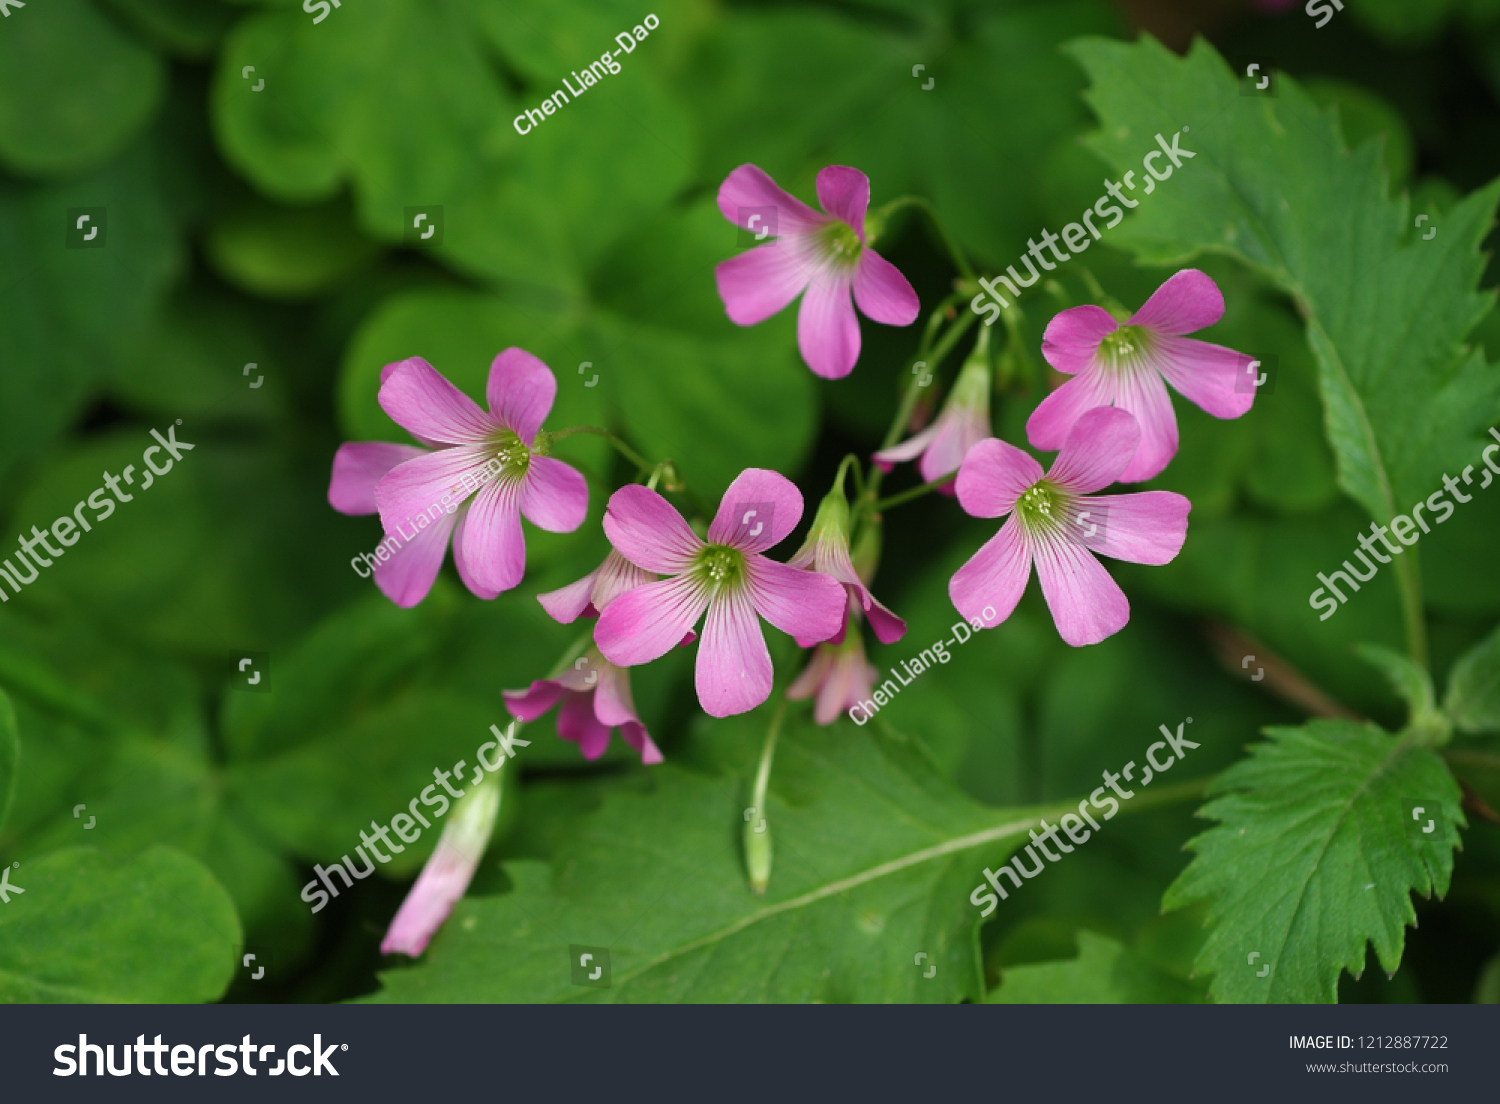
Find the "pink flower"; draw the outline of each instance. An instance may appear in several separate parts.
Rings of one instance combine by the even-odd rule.
[[[525,691],[503,691],[508,711],[523,721],[533,721],[562,699],[557,721],[558,735],[579,745],[585,759],[598,759],[606,750],[612,730],[617,727],[628,744],[640,754],[644,764],[656,764],[664,759],[636,713],[631,694],[628,672],[606,661],[592,645],[579,660],[555,679],[537,680]]]
[[[557,590],[538,595],[538,600],[551,617],[563,624],[570,624],[581,616],[594,617],[614,598],[637,586],[656,581],[657,576],[642,570],[623,558],[618,552],[611,550],[597,569],[576,582]]]
[[[918,468],[924,482],[932,482],[958,470],[966,454],[977,442],[991,437],[989,398],[991,386],[991,374],[983,357],[966,361],[937,419],[930,426],[898,445],[875,453],[872,460],[885,472],[891,471],[896,463],[920,457]],[[954,494],[951,483],[937,489],[943,494]]]
[[[1011,513],[1009,521],[950,579],[949,594],[959,613],[974,622],[990,606],[983,620],[994,624],[1007,619],[1024,592],[1034,560],[1043,592],[1062,639],[1074,647],[1097,643],[1123,628],[1129,618],[1129,604],[1123,592],[1091,552],[1135,563],[1162,565],[1174,559],[1185,539],[1190,501],[1177,493],[1158,491],[1103,497],[1090,497],[1119,479],[1140,443],[1140,429],[1127,410],[1098,407],[1079,418],[1046,476],[1031,455],[996,438],[979,443],[967,456],[956,479],[959,504],[972,517],[996,518]]]
[[[1140,427],[1141,444],[1118,480],[1138,483],[1161,472],[1178,450],[1178,434],[1174,411],[1162,377],[1187,399],[1219,419],[1238,418],[1253,405],[1256,377],[1248,372],[1254,358],[1223,347],[1182,337],[1217,322],[1225,312],[1223,297],[1214,282],[1202,272],[1188,268],[1172,275],[1122,327],[1101,307],[1090,305],[1066,309],[1053,318],[1045,331],[1042,354],[1057,371],[1074,376],[1040,403],[1027,422],[1028,439],[1035,449],[1058,450],[1079,418],[1092,408],[1112,405],[1131,411]]]
[[[901,639],[906,630],[906,622],[875,599],[856,570],[851,558],[849,542],[849,511],[842,487],[836,485],[822,502],[804,544],[788,562],[789,567],[808,569],[831,576],[847,589],[850,609],[863,611],[869,618],[878,638],[883,643],[893,643]],[[818,641],[814,639],[798,638],[797,644],[807,648]],[[844,639],[847,623],[830,642],[836,644]]]
[[[768,470],[746,469],[726,491],[704,543],[662,496],[637,484],[624,487],[611,496],[603,526],[615,549],[637,567],[671,577],[639,586],[613,599],[601,613],[594,637],[603,656],[618,666],[635,666],[661,657],[708,611],[696,665],[696,689],[704,710],[717,718],[745,712],[767,700],[772,686],[772,664],[756,615],[795,637],[821,642],[841,630],[846,599],[844,590],[834,578],[772,561],[761,554],[784,539],[799,522],[804,502],[796,487],[783,476]]]
[[[862,637],[857,625],[857,615],[851,615],[856,623],[847,629],[842,643],[823,643],[818,645],[808,665],[787,690],[786,695],[789,700],[802,700],[815,695],[814,718],[818,725],[829,725],[840,715],[871,695],[877,671],[866,659]]]
[[[422,954],[431,938],[447,919],[457,901],[463,897],[489,841],[500,803],[501,789],[498,776],[464,792],[466,796],[458,801],[437,845],[392,921],[380,947],[382,954],[403,953],[414,958]]]
[[[524,572],[526,554],[520,516],[551,532],[571,532],[581,524],[587,512],[587,484],[575,469],[546,455],[551,441],[539,431],[556,395],[556,380],[542,361],[514,346],[493,359],[487,386],[488,414],[422,359],[416,357],[384,366],[378,401],[391,417],[430,450],[376,442],[344,444],[335,457],[328,501],[348,515],[379,512],[386,537],[374,575],[379,588],[400,607],[415,606],[430,592],[452,535],[455,566],[467,588],[485,599],[517,586]]]
[[[865,218],[870,196],[869,178],[857,169],[829,165],[818,174],[816,186],[820,204],[828,214],[821,214],[783,190],[759,167],[747,163],[732,171],[718,190],[718,207],[728,221],[762,235],[767,226],[777,238],[718,264],[715,270],[716,283],[730,319],[740,325],[754,325],[778,313],[805,291],[798,319],[798,342],[804,360],[817,375],[833,380],[852,372],[860,350],[861,335],[853,304],[875,322],[904,326],[914,322],[921,307],[915,291],[900,272],[865,244]]]

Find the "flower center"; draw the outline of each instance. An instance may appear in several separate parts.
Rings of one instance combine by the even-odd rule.
[[[501,430],[490,440],[496,450],[491,465],[498,463],[500,470],[497,474],[497,478],[516,479],[525,475],[529,467],[532,452],[512,430]]]
[[[1032,532],[1045,531],[1060,527],[1067,518],[1068,496],[1058,488],[1043,479],[1022,494],[1017,503],[1016,510],[1026,528]]]
[[[1099,359],[1102,364],[1111,368],[1127,367],[1136,363],[1140,355],[1146,351],[1150,340],[1150,335],[1145,326],[1128,325],[1121,327],[1105,336],[1100,344]]]
[[[708,545],[698,554],[694,572],[716,592],[737,585],[743,576],[745,564],[743,553],[737,549],[720,545]]]
[[[841,221],[833,221],[824,232],[824,243],[833,260],[839,263],[851,265],[856,262],[863,247],[858,236],[850,225]]]

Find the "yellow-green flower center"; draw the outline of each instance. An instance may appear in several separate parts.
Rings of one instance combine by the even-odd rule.
[[[1146,327],[1137,325],[1128,325],[1120,327],[1103,338],[1099,351],[1099,358],[1102,364],[1110,368],[1128,367],[1138,362],[1141,355],[1148,350],[1153,336]]]
[[[841,221],[834,221],[823,232],[824,243],[831,257],[838,263],[853,265],[857,260],[863,247],[858,236],[850,225]]]
[[[516,479],[525,475],[529,467],[532,452],[512,430],[501,430],[490,440],[495,450],[494,459],[500,466],[499,479]]]
[[[1058,488],[1043,479],[1022,494],[1017,502],[1016,512],[1027,529],[1034,532],[1058,528],[1068,519],[1068,496]]]
[[[743,553],[736,549],[720,545],[708,545],[698,553],[693,569],[694,573],[715,592],[738,585],[744,574],[745,562]]]

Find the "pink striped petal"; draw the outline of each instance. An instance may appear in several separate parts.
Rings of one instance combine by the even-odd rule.
[[[495,421],[484,413],[473,400],[453,385],[422,358],[411,358],[398,364],[385,379],[378,394],[379,404],[396,423],[420,439],[458,445],[479,445],[496,429]]]
[[[717,205],[725,218],[742,229],[758,230],[764,219],[754,227],[748,226],[748,213],[742,214],[741,209],[775,207],[777,212],[776,234],[782,238],[816,232],[831,221],[828,216],[819,213],[776,185],[773,179],[757,166],[747,163],[736,168],[726,177],[717,194]]]
[[[496,788],[459,807],[443,829],[439,842],[396,914],[381,944],[382,954],[403,953],[412,957],[419,956],[465,892],[482,857],[492,833],[499,804],[499,794]]]
[[[802,357],[815,374],[828,379],[842,378],[851,372],[857,360],[861,345],[860,331],[850,294],[851,276],[847,273],[836,273],[826,269],[814,275],[804,294],[798,315],[798,342]]]
[[[819,172],[816,181],[816,189],[820,205],[826,213],[848,224],[855,232],[862,245],[865,241],[864,222],[870,199],[870,184],[867,175],[855,168],[844,166],[827,166]]]
[[[394,555],[376,566],[373,573],[377,586],[393,603],[402,608],[412,608],[427,596],[440,570],[456,520],[464,514],[463,509],[456,515],[444,514],[415,533],[413,539],[404,541]],[[400,536],[386,538],[403,541]]]
[[[772,664],[755,609],[747,592],[726,590],[719,593],[709,607],[696,664],[695,685],[701,706],[709,715],[720,718],[746,712],[763,703],[770,695],[773,678]],[[628,594],[620,602],[629,600]]]
[[[1182,335],[1192,333],[1216,323],[1223,317],[1225,306],[1222,294],[1212,279],[1199,270],[1185,268],[1166,280],[1128,321],[1126,325],[1142,325],[1161,335]]]
[[[1113,558],[1147,565],[1164,565],[1174,559],[1185,541],[1191,502],[1182,495],[1165,491],[1150,491],[1132,494],[1079,498],[1077,505],[1084,510],[1098,510],[1103,520],[1101,538],[1089,544],[1095,551]]]
[[[937,430],[930,447],[923,455],[918,467],[924,482],[932,482],[958,470],[969,451],[978,442],[990,437],[988,412],[963,407],[946,409],[936,424]]]
[[[1046,451],[1055,451],[1061,448],[1073,426],[1082,415],[1093,408],[1112,405],[1114,400],[1113,391],[1102,371],[1097,367],[1082,371],[1049,394],[1034,410],[1027,421],[1027,437],[1032,447]]]
[[[1126,469],[1117,479],[1121,482],[1137,482],[1149,479],[1160,473],[1175,455],[1178,447],[1178,429],[1170,397],[1160,376],[1148,367],[1120,374],[1114,404],[1129,411],[1139,424],[1141,435],[1140,444]]]
[[[378,512],[375,496],[375,488],[378,481],[399,464],[426,454],[426,450],[412,446],[381,442],[355,442],[342,445],[335,454],[328,494],[329,503],[335,510],[348,515],[366,515]]]
[[[1255,358],[1221,346],[1183,337],[1167,337],[1158,340],[1146,361],[1164,376],[1169,384],[1190,401],[1215,417],[1225,419],[1239,418],[1251,409],[1255,396],[1255,386],[1260,374],[1259,370],[1250,370]]]
[[[729,318],[739,326],[755,325],[780,312],[800,294],[818,270],[811,247],[799,243],[799,239],[786,239],[759,246],[729,258],[716,266],[714,270],[717,288]]]
[[[788,536],[800,521],[804,507],[803,497],[795,485],[782,474],[767,469],[749,468],[736,477],[724,494],[708,533],[708,543],[730,546],[749,553],[758,553],[773,547]]]
[[[651,739],[644,725],[638,722],[627,722],[619,727],[619,731],[629,746],[638,752],[644,765],[653,765],[664,761],[663,755]]]
[[[564,701],[557,719],[557,733],[561,738],[578,744],[585,759],[592,760],[599,758],[607,750],[611,729],[596,718],[593,705],[594,692],[585,693],[570,693]]]
[[[1140,442],[1140,429],[1133,416],[1125,409],[1118,407],[1097,407],[1083,414],[1070,431],[1048,474],[1048,479],[1068,491],[1080,494],[1092,493],[1115,483],[1132,459]]]
[[[839,656],[819,691],[814,708],[814,721],[821,725],[829,725],[860,701],[870,695],[877,670],[864,659],[862,649]]]
[[[1031,555],[1019,520],[1013,516],[950,578],[949,591],[950,599],[962,616],[971,621],[978,619],[992,625],[1001,623],[1010,615],[1024,593],[1030,575]],[[984,611],[988,608],[992,612],[986,618]]]
[[[940,421],[934,423],[900,444],[877,452],[871,458],[883,472],[888,473],[893,470],[896,463],[908,461],[922,455],[943,427]]]
[[[601,611],[620,595],[634,588],[656,580],[656,576],[637,567],[612,549],[597,572],[590,601],[596,611]]]
[[[536,680],[525,691],[503,690],[502,695],[507,709],[514,717],[527,722],[534,721],[554,706],[566,691],[559,682],[552,680]]]
[[[521,485],[515,481],[497,480],[483,487],[476,495],[464,517],[455,540],[455,563],[461,578],[469,589],[479,597],[489,599],[518,585],[525,574],[525,547],[520,518]]]
[[[565,533],[575,531],[586,518],[588,507],[588,488],[585,478],[572,467],[556,459],[532,455],[527,471],[522,480],[520,507],[523,516],[540,528],[550,532]]]
[[[864,611],[878,639],[883,645],[900,641],[907,631],[907,623],[900,617],[896,615],[866,590],[865,594],[870,600]]]
[[[905,326],[915,321],[920,311],[920,300],[909,282],[896,267],[869,248],[862,251],[856,265],[852,288],[855,302],[861,312],[874,321],[890,325]]]
[[[777,628],[797,638],[816,642],[826,640],[839,633],[845,624],[846,590],[833,576],[814,571],[800,570],[757,555],[746,557],[749,599],[755,611]]]
[[[616,667],[604,661],[599,670],[593,706],[595,715],[601,723],[611,727],[619,726],[632,721],[639,722],[631,692],[628,670]]]
[[[538,601],[552,618],[562,624],[570,624],[586,613],[597,616],[598,610],[593,607],[591,597],[596,578],[603,565],[579,580],[555,591],[538,594]]]
[[[658,659],[680,643],[687,632],[692,629],[709,604],[708,592],[698,581],[685,575],[640,586],[616,598],[601,614],[594,633],[596,645],[605,658],[617,666],[629,667]]]
[[[486,394],[492,419],[516,433],[524,445],[531,446],[555,399],[557,384],[553,373],[539,358],[517,347],[510,347],[498,354],[492,362],[487,383]]]
[[[1071,646],[1080,647],[1097,643],[1119,631],[1129,621],[1129,603],[1119,586],[1088,549],[1079,544],[1060,538],[1035,538],[1032,543],[1037,570],[1043,593],[1062,639]]]
[[[418,516],[440,514],[455,502],[463,502],[477,484],[477,473],[485,466],[486,454],[473,447],[448,447],[432,452],[425,452],[396,466],[376,484],[375,498],[384,531],[389,534],[403,528],[410,532]]]
[[[603,521],[603,528],[612,545],[624,558],[642,569],[660,574],[676,574],[686,569],[704,545],[678,512],[660,494],[634,483],[619,489],[610,498]]]
[[[979,442],[969,449],[959,469],[955,489],[960,506],[969,516],[987,518],[1000,517],[1012,510],[1021,494],[1045,476],[1041,465],[1026,452],[996,438],[990,438]]]
[[[1073,375],[1092,365],[1104,337],[1118,329],[1118,324],[1105,308],[1092,305],[1085,305],[1061,311],[1051,320],[1044,332],[1042,348],[1043,356],[1054,369],[1064,374]]]

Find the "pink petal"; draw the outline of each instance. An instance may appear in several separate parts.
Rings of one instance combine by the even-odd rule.
[[[757,555],[746,558],[749,598],[756,612],[777,628],[799,639],[817,642],[832,638],[844,627],[847,598],[844,587],[833,577],[820,572],[800,570]]]
[[[633,721],[639,722],[631,694],[628,670],[609,664],[601,668],[597,682],[593,706],[595,715],[602,724],[612,727]]]
[[[969,516],[990,518],[1002,516],[1012,510],[1021,494],[1043,478],[1044,472],[1039,463],[1024,451],[996,438],[989,438],[974,445],[967,453],[960,468],[955,484],[959,504]]]
[[[380,442],[355,442],[342,445],[334,457],[328,496],[330,505],[339,512],[350,515],[366,515],[376,513],[375,486],[390,470],[404,462],[426,454],[425,450],[412,446]]]
[[[1255,358],[1224,347],[1188,338],[1166,337],[1157,342],[1147,360],[1178,392],[1211,415],[1223,419],[1237,418],[1248,412],[1253,404],[1259,372],[1250,370]]]
[[[451,383],[422,358],[411,358],[398,364],[385,379],[378,394],[379,404],[393,420],[418,438],[441,443],[476,445],[484,442],[496,427],[494,421],[481,410],[475,402]]]
[[[1104,337],[1118,329],[1118,324],[1105,308],[1091,305],[1066,309],[1054,316],[1044,332],[1042,350],[1043,356],[1052,367],[1063,374],[1073,375],[1092,365]]]
[[[1090,543],[1089,547],[1104,555],[1131,562],[1152,565],[1164,565],[1176,557],[1185,540],[1191,503],[1185,496],[1166,491],[1151,491],[1138,493],[1101,497],[1086,497],[1078,500],[1079,507],[1090,512],[1097,510],[1103,520],[1101,539]]]
[[[871,603],[865,607],[865,612],[878,639],[884,644],[894,643],[903,638],[907,630],[907,623],[866,591]]]
[[[644,725],[638,722],[628,722],[619,726],[619,731],[629,746],[638,752],[644,765],[653,765],[663,761],[663,755],[651,739]]]
[[[1176,273],[1163,283],[1140,309],[1128,320],[1127,325],[1141,325],[1163,335],[1182,335],[1191,333],[1216,323],[1223,317],[1225,306],[1222,294],[1212,279],[1199,270],[1187,269]]]
[[[753,710],[768,698],[772,689],[773,671],[767,646],[748,593],[725,590],[719,593],[709,607],[697,660],[695,682],[700,704],[709,715],[720,718]],[[620,602],[629,600],[628,594]]]
[[[1071,646],[1079,647],[1098,643],[1123,628],[1129,618],[1129,603],[1116,582],[1087,548],[1068,540],[1040,538],[1033,541],[1034,556],[1043,593],[1062,639]]]
[[[400,608],[412,608],[427,596],[440,570],[456,520],[462,516],[462,511],[457,515],[443,515],[415,533],[412,540],[404,540],[399,535],[386,538],[399,542],[400,548],[388,559],[374,567],[374,580],[381,591]]]
[[[802,495],[795,485],[783,475],[771,470],[748,468],[736,477],[724,494],[708,533],[709,543],[730,546],[749,553],[757,553],[773,547],[788,536],[800,521],[804,506]]]
[[[593,706],[593,692],[569,694],[564,701],[557,720],[557,732],[560,737],[578,744],[585,759],[594,760],[603,755],[608,745],[611,729],[596,718]]]
[[[890,325],[905,326],[915,321],[921,311],[919,298],[903,274],[893,265],[870,249],[864,249],[856,265],[853,283],[853,296],[859,310],[874,321]]]
[[[480,795],[480,804],[470,804],[457,809],[444,828],[436,848],[427,861],[393,920],[381,944],[382,954],[401,952],[413,957],[419,956],[465,892],[489,841],[499,804],[498,791]]]
[[[591,596],[596,577],[603,565],[579,580],[555,591],[538,594],[538,601],[552,618],[562,624],[570,624],[586,613],[597,615],[598,611],[592,607]]]
[[[465,585],[479,597],[489,599],[518,585],[524,576],[525,548],[519,509],[522,485],[514,481],[498,480],[483,487],[476,495],[459,528],[455,541],[455,564]]]
[[[820,205],[826,213],[846,223],[854,230],[862,244],[865,240],[864,221],[870,199],[870,185],[868,177],[862,171],[846,166],[827,166],[819,172],[816,181],[816,189]]]
[[[831,649],[819,647],[814,650],[809,661],[802,671],[786,690],[787,700],[797,701],[804,700],[818,692],[831,671],[834,660],[834,654]]]
[[[979,619],[989,624],[998,624],[1008,618],[1023,594],[1030,576],[1031,556],[1019,520],[1013,516],[950,579],[949,595],[956,609],[968,620]],[[991,608],[991,616],[984,616],[985,608]]]
[[[748,226],[748,213],[741,216],[740,209],[775,207],[777,212],[776,234],[780,237],[812,233],[827,225],[830,220],[776,185],[772,178],[757,166],[747,163],[736,168],[726,177],[717,194],[717,206],[726,219],[743,229],[759,230],[760,222],[753,228]]]
[[[958,470],[970,449],[980,441],[990,437],[988,413],[966,408],[946,410],[935,424],[938,430],[930,447],[922,457],[918,467],[924,482],[932,482]]]
[[[1084,413],[1097,407],[1112,405],[1114,393],[1103,372],[1097,367],[1081,372],[1049,394],[1035,409],[1027,420],[1027,439],[1034,448],[1049,451],[1059,450],[1073,426]]]
[[[851,372],[857,360],[861,345],[860,331],[850,294],[851,276],[825,270],[814,275],[803,297],[798,316],[798,342],[802,357],[815,374],[828,379],[842,378]]]
[[[588,508],[588,488],[585,478],[572,467],[556,459],[532,455],[527,471],[522,480],[520,507],[522,514],[536,526],[550,532],[565,533],[575,531],[586,517]]]
[[[591,597],[591,603],[596,611],[602,611],[617,597],[636,587],[656,580],[656,576],[637,567],[612,549],[597,572]]]
[[[802,292],[819,268],[812,260],[813,251],[795,239],[784,239],[755,247],[719,263],[714,270],[717,288],[729,318],[738,325],[754,325],[780,312]]]
[[[942,428],[942,424],[939,420],[900,444],[877,452],[872,457],[877,466],[884,472],[889,473],[897,463],[914,459],[923,454]]]
[[[814,709],[814,720],[821,725],[831,724],[850,707],[869,696],[876,673],[875,668],[864,660],[862,651],[855,651],[839,657],[819,692]]]
[[[1140,444],[1126,469],[1118,478],[1118,482],[1137,482],[1149,479],[1160,473],[1175,455],[1178,447],[1178,430],[1170,398],[1160,375],[1148,368],[1120,373],[1116,386],[1115,405],[1129,411],[1139,424],[1141,435]]]
[[[601,614],[594,633],[596,645],[605,658],[617,666],[628,667],[652,661],[669,652],[697,622],[709,604],[708,591],[696,580],[686,575],[640,586],[616,598]]]
[[[642,569],[660,574],[675,574],[686,569],[704,545],[678,512],[658,492],[633,484],[620,488],[610,498],[603,521],[603,528],[612,545],[624,558]]]
[[[524,445],[531,446],[554,402],[557,386],[553,373],[539,358],[517,347],[510,347],[498,354],[492,362],[487,384],[486,395],[493,419],[517,434]]]
[[[1089,494],[1115,483],[1130,462],[1140,442],[1141,431],[1133,416],[1125,409],[1118,407],[1097,407],[1082,414],[1070,432],[1048,475],[1049,480],[1074,493]]]
[[[536,680],[525,691],[506,690],[502,691],[502,696],[509,712],[520,720],[528,722],[535,720],[554,706],[566,691],[559,682],[552,680]]]
[[[396,466],[376,484],[375,498],[384,531],[389,534],[402,529],[409,531],[414,527],[414,519],[425,513],[431,518],[435,514],[441,514],[455,502],[463,502],[478,485],[477,472],[485,466],[486,454],[471,447],[446,447],[433,452],[424,452]]]

